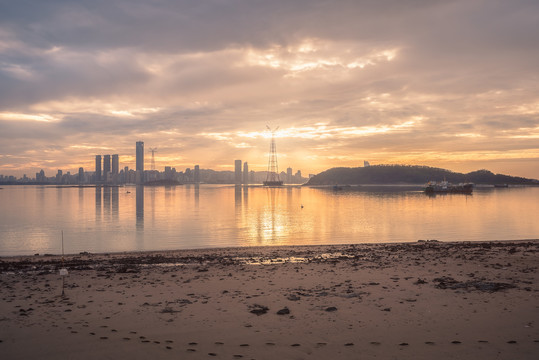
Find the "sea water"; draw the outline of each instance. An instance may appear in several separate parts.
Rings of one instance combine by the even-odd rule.
[[[315,188],[296,186],[269,188],[258,186],[210,185],[188,185],[164,187],[66,187],[22,185],[4,187],[0,191],[0,256],[61,253],[61,238],[63,230],[65,253],[89,252],[93,253],[135,251],[251,246],[416,242],[420,240],[461,241],[539,239],[539,187],[476,188],[472,195],[452,194],[427,196],[419,186],[372,186],[346,187],[336,190],[332,187]]]

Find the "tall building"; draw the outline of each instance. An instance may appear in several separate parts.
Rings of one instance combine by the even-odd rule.
[[[242,181],[242,161],[240,160],[235,160],[235,184],[237,185],[241,185]]]
[[[102,177],[101,174],[101,155],[96,155],[95,158],[95,183],[99,183],[100,182]]]
[[[199,165],[195,165],[194,170],[194,182],[198,184],[199,182],[200,184],[200,172]]]
[[[79,183],[83,183],[84,181],[84,171],[83,167],[79,167],[78,176],[78,181]]]
[[[43,169],[41,169],[39,173],[36,173],[36,182],[45,182],[46,180],[45,174]]]
[[[103,180],[104,182],[108,182],[110,180],[111,164],[111,159],[110,155],[104,155],[103,158],[103,175],[102,173]]]
[[[119,173],[119,155],[117,154],[113,154],[112,157],[112,175],[118,175]]]
[[[144,182],[144,142],[140,141],[139,141],[137,142],[136,143],[136,184],[143,184]]]
[[[288,184],[292,183],[292,169],[293,168],[289,167],[288,166],[286,176],[287,182]]]
[[[243,167],[243,184],[245,185],[249,184],[249,176],[248,163],[246,162],[244,162]]]
[[[168,180],[172,180],[173,178],[172,174],[172,170],[171,166],[165,166],[164,173],[165,179]]]

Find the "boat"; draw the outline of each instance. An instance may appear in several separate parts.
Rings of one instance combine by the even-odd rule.
[[[494,187],[497,188],[507,188],[510,186],[507,184],[494,184]]]
[[[470,194],[473,192],[474,184],[472,183],[466,183],[452,184],[445,180],[440,182],[436,182],[432,181],[428,182],[425,188],[425,193],[429,194],[442,193],[455,193]]]

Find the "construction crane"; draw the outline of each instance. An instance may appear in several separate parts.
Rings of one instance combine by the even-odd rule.
[[[155,170],[155,157],[154,155],[156,151],[157,153],[157,148],[149,148],[149,153],[150,151],[152,155],[151,158],[151,170]]]

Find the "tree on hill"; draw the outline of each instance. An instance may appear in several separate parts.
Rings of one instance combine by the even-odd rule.
[[[446,180],[453,183],[472,182],[478,184],[538,184],[537,180],[515,177],[499,174],[494,174],[487,170],[479,170],[465,174],[453,172],[445,169],[423,166],[399,165],[375,165],[375,166],[351,168],[340,167],[327,170],[311,178],[306,185],[362,184],[423,184],[429,181],[437,181]]]

